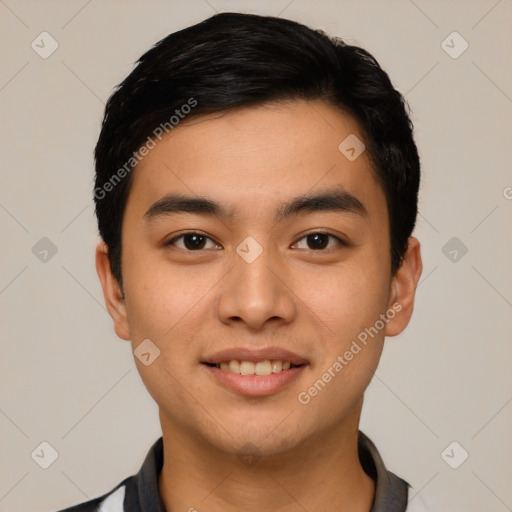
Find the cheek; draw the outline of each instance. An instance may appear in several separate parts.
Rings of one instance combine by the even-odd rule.
[[[305,287],[302,293],[307,293],[306,309],[314,312],[316,317],[326,328],[318,332],[318,344],[323,348],[316,353],[317,361],[311,368],[311,377],[303,391],[302,399],[310,401],[312,410],[325,416],[324,421],[339,422],[339,417],[356,406],[371,380],[379,362],[384,342],[384,330],[380,323],[375,327],[381,315],[386,312],[388,287],[377,267],[370,272],[368,267],[362,269],[354,266],[345,268],[316,280],[316,286]]]
[[[341,266],[333,267],[328,271],[324,268],[305,278],[303,273],[297,283],[298,295],[303,300],[306,307],[315,314],[316,321],[324,325],[329,336],[340,341],[345,342],[358,334],[361,330],[374,324],[380,314],[385,312],[389,290],[389,280],[385,273],[375,261],[368,261],[361,264],[347,263]]]
[[[214,276],[197,268],[171,265],[161,253],[152,254],[145,258],[136,254],[127,247],[123,272],[125,279],[125,290],[127,311],[131,332],[139,336],[158,339],[165,341],[186,324],[196,308],[208,294],[215,282]]]
[[[142,377],[148,387],[158,389],[154,386],[163,379],[167,381],[175,377],[180,383],[195,368],[205,340],[211,334],[207,329],[215,323],[214,296],[215,286],[223,274],[216,271],[197,268],[173,267],[167,262],[156,262],[144,264],[130,265],[127,257],[126,274],[126,306],[132,341],[133,350],[143,339],[150,339],[160,349],[156,371],[137,363]]]
[[[354,405],[367,387],[378,364],[383,347],[384,331],[380,323],[374,328],[381,314],[386,313],[389,283],[385,269],[374,259],[360,259],[356,263],[349,263],[332,269],[332,272],[318,272],[314,279],[304,284],[300,295],[308,298],[305,301],[306,311],[313,311],[319,324],[317,332],[319,337],[318,344],[324,348],[317,353],[318,359],[312,370],[312,380],[310,384],[322,391],[315,402],[317,407],[332,409],[332,403],[349,404]]]
[[[167,404],[167,410],[181,410],[194,385],[187,380],[198,363],[197,358],[200,348],[202,325],[211,325],[212,320],[211,315],[212,307],[208,293],[217,281],[212,276],[200,275],[191,271],[176,272],[161,266],[159,272],[155,266],[147,266],[154,270],[144,272],[142,268],[137,269],[133,267],[126,275],[126,305],[129,324],[132,335],[132,349],[136,348],[142,340],[149,339],[158,347],[159,355],[150,365],[146,366],[136,359],[135,360],[140,376],[153,399],[160,404]]]

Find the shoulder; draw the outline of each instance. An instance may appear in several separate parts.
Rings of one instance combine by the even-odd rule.
[[[125,481],[124,481],[113,489],[113,490],[101,496],[86,502],[81,503],[59,511],[57,512],[124,512],[124,502],[126,486]]]
[[[151,447],[138,473],[126,478],[109,492],[86,502],[75,505],[56,512],[123,512],[127,511],[134,512],[145,510],[150,510],[154,512],[165,512],[158,488],[158,477],[163,464],[163,439],[161,436]]]

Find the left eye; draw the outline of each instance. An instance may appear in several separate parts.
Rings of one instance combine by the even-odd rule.
[[[345,245],[343,241],[337,237],[333,235],[326,233],[322,233],[318,232],[309,234],[300,239],[296,244],[297,248],[303,249],[322,250],[330,248],[337,245]],[[336,241],[334,244],[330,244],[329,239]],[[305,241],[306,248],[304,246],[304,241]],[[302,243],[302,247],[299,245]]]
[[[181,249],[191,251],[205,249],[214,249],[219,246],[212,240],[208,237],[204,235],[197,233],[187,233],[178,236],[169,241],[166,245],[174,245]],[[181,239],[181,244],[176,242]]]

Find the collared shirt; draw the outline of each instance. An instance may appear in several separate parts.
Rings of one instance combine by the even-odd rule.
[[[166,512],[158,487],[158,478],[163,466],[163,440],[161,436],[153,445],[149,451],[138,473],[125,479],[109,492],[92,500],[60,511],[61,512]],[[358,448],[359,456],[363,469],[375,482],[375,495],[373,504],[370,512],[418,512],[427,510],[417,501],[408,505],[408,498],[409,484],[405,481],[386,469],[383,461],[377,449],[371,440],[363,433],[359,431]]]

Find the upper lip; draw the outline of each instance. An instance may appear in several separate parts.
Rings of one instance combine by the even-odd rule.
[[[287,350],[277,347],[271,347],[258,349],[238,347],[221,350],[213,354],[202,361],[204,363],[219,364],[219,363],[233,360],[244,361],[250,361],[255,363],[267,360],[273,360],[288,361],[292,364],[297,365],[307,364],[309,362],[297,354]]]

